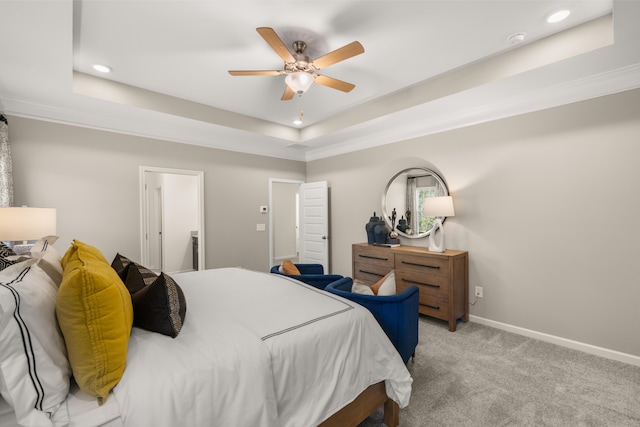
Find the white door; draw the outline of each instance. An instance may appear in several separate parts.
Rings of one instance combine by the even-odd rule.
[[[299,263],[315,263],[323,265],[326,274],[330,274],[329,265],[329,253],[328,194],[328,185],[326,181],[307,183],[301,184],[299,194],[300,207],[299,211],[300,219],[300,252]]]

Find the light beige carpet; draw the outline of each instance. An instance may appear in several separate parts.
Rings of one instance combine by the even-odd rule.
[[[416,362],[407,364],[414,380],[410,405],[400,411],[400,427],[447,426],[640,426],[640,367],[617,362],[474,323],[458,324],[458,331],[450,333],[445,323],[421,316]],[[381,413],[369,417],[360,427],[382,427]]]

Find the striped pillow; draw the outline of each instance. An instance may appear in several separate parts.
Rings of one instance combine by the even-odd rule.
[[[13,407],[18,423],[23,426],[52,426],[51,417],[57,412],[56,417],[67,418],[66,407],[61,407],[68,393],[71,370],[68,362],[64,340],[57,325],[55,312],[56,298],[59,284],[54,279],[61,276],[53,273],[52,265],[58,263],[56,270],[61,270],[59,256],[50,246],[47,256],[33,253],[34,257],[8,267],[0,272],[0,362],[0,394]]]

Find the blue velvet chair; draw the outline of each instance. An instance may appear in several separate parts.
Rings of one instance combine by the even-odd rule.
[[[353,280],[348,276],[328,285],[324,290],[355,302],[369,309],[400,354],[405,364],[415,355],[415,349],[418,343],[418,328],[419,314],[418,310],[419,298],[418,287],[410,286],[398,294],[389,296],[379,296],[365,295],[351,292]]]
[[[292,275],[281,273],[279,270],[280,265],[275,265],[270,269],[270,273],[279,274],[296,279],[303,282],[320,289],[325,289],[328,284],[343,278],[341,275],[328,274],[324,274],[324,269],[322,264],[293,264],[297,267],[301,274],[299,275]]]

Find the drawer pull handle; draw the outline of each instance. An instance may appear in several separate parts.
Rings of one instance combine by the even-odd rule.
[[[388,261],[388,258],[384,258],[372,256],[364,255],[359,254],[358,256],[362,258],[373,259],[375,260]]]
[[[440,285],[436,285],[422,282],[414,281],[406,279],[403,278],[402,281],[407,283],[414,284],[422,285],[434,288],[440,288]]]
[[[363,270],[359,270],[359,272],[366,274],[374,275],[380,277],[384,277],[384,275],[373,272],[371,272]]]
[[[438,310],[441,308],[438,306],[434,306],[426,304],[425,305],[425,306],[432,309]]]
[[[434,269],[440,269],[440,267],[438,266],[434,266],[410,262],[402,261],[403,264],[415,266],[424,267]]]

